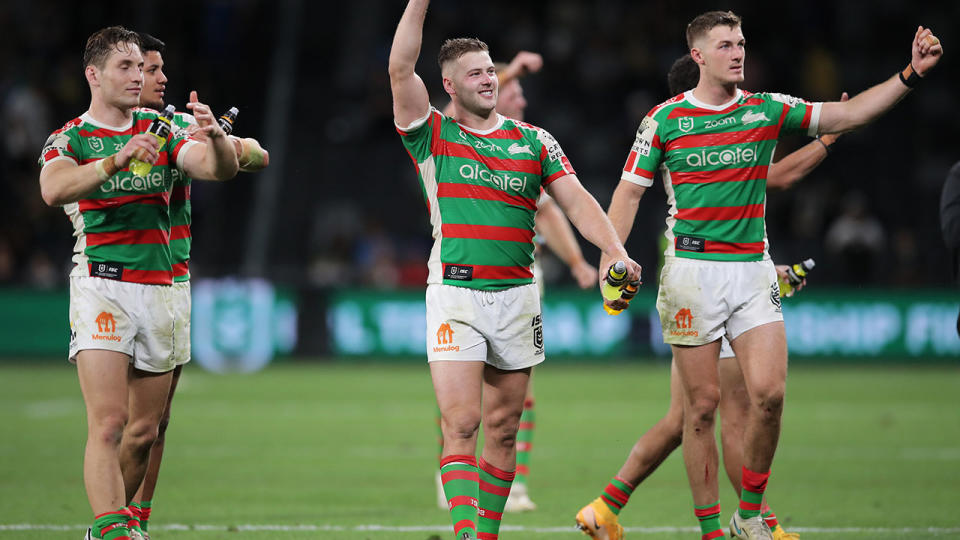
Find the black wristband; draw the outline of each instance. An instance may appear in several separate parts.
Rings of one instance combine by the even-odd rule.
[[[914,88],[918,85],[922,78],[916,72],[913,68],[911,63],[898,74],[899,78],[902,83],[909,88]]]
[[[830,146],[821,139],[820,135],[816,135],[816,139],[824,148],[828,155],[832,152]]]

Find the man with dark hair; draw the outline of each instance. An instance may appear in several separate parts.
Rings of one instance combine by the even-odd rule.
[[[389,61],[395,125],[417,169],[427,201],[435,241],[430,260],[427,293],[428,360],[441,417],[443,452],[440,468],[456,539],[497,538],[504,505],[515,475],[517,430],[532,366],[543,362],[544,350],[539,294],[532,274],[534,213],[541,186],[545,187],[582,234],[612,258],[625,261],[631,279],[639,279],[640,267],[629,257],[595,199],[582,187],[559,144],[544,130],[497,114],[498,79],[486,45],[475,39],[448,39],[439,55],[444,88],[454,103],[456,121],[431,107],[426,86],[415,72],[428,0],[410,0],[396,30]],[[479,461],[476,456],[477,431],[482,421],[484,428],[484,445]]]
[[[149,539],[148,524],[152,509],[152,500],[158,477],[165,444],[165,435],[170,419],[171,404],[179,381],[183,366],[191,360],[191,336],[190,332],[191,302],[189,263],[192,240],[191,230],[190,177],[177,171],[172,171],[174,179],[169,205],[171,225],[170,247],[173,265],[174,335],[174,350],[175,364],[170,387],[159,426],[157,438],[151,449],[148,466],[142,483],[129,507],[134,518],[130,524],[132,535]],[[144,83],[140,98],[140,105],[157,110],[163,110],[166,85],[168,81],[164,71],[163,53],[165,49],[165,42],[145,32],[138,32],[144,59]],[[257,171],[267,166],[269,156],[255,139],[240,139],[230,134],[229,139],[234,145],[241,171]],[[174,116],[173,124],[176,129],[184,130],[198,140],[206,141],[194,117],[190,114],[177,111]]]
[[[159,116],[156,111],[137,109],[143,82],[143,59],[137,34],[121,27],[108,27],[89,37],[85,52],[85,75],[92,94],[89,110],[50,135],[39,160],[41,197],[51,206],[63,206],[74,227],[77,240],[70,282],[70,360],[75,362],[87,412],[88,434],[83,468],[86,491],[96,520],[86,536],[109,540],[129,538],[127,505],[142,480],[151,447],[154,442],[174,368],[172,292],[173,270],[169,245],[170,223],[167,201],[175,170],[198,178],[227,179],[237,174],[236,156],[208,107],[194,99],[188,105],[209,141],[206,145],[190,139],[185,133],[172,133],[163,145],[144,130]],[[153,166],[142,178],[127,169],[134,157]]]
[[[684,397],[683,455],[704,540],[722,537],[717,474],[718,454],[714,433],[715,414],[720,398],[720,381],[716,363],[723,334],[730,340],[752,401],[745,428],[740,507],[730,521],[731,536],[752,540],[772,538],[772,532],[759,513],[779,435],[785,387],[787,356],[776,271],[769,259],[764,223],[765,181],[776,140],[781,133],[838,133],[864,126],[894,105],[938,62],[943,49],[928,29],[918,28],[913,40],[911,63],[903,72],[845,102],[811,103],[781,94],[744,92],[737,87],[743,80],[745,42],[738,17],[730,12],[709,12],[696,17],[686,29],[691,56],[701,69],[697,87],[654,108],[641,123],[608,212],[622,240],[628,237],[640,198],[653,181],[655,171],[661,168],[669,197],[668,241],[657,304],[665,341],[671,344]]]
[[[580,510],[576,517],[578,527],[586,534],[598,540],[618,540],[624,536],[618,521],[619,513],[628,502],[634,490],[681,444],[683,424],[683,394],[676,371],[676,364],[671,362],[671,391],[669,408],[664,417],[638,439],[629,454],[626,461],[598,498]],[[719,405],[724,466],[728,477],[739,495],[741,480],[744,424],[751,408],[742,373],[727,339],[722,336],[719,358],[721,397]],[[785,189],[808,174],[826,158],[839,134],[826,134],[777,162],[772,162],[768,171],[767,188]],[[686,54],[677,59],[672,65],[667,77],[670,95],[679,95],[696,87],[700,74],[699,67],[690,55]],[[774,512],[764,501],[761,515],[771,529],[775,540],[796,540],[800,535],[788,533],[781,527]],[[777,275],[785,280],[788,266],[776,266]],[[845,101],[849,98],[844,92],[840,101]],[[803,287],[805,280],[797,289]]]

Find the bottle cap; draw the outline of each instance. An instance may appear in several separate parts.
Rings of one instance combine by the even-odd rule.
[[[172,104],[168,104],[162,113],[162,115],[168,118],[172,118],[175,112],[175,106]]]
[[[809,271],[815,267],[815,261],[811,258],[809,258],[802,261],[802,265]]]

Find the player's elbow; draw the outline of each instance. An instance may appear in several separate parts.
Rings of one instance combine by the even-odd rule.
[[[65,198],[65,196],[60,188],[54,182],[41,180],[40,187],[41,197],[46,204],[51,207],[57,207],[62,206],[68,202]]]

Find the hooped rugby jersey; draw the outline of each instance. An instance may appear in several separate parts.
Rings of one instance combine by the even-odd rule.
[[[170,248],[170,220],[169,205],[175,170],[182,174],[183,160],[189,147],[196,143],[184,131],[175,129],[159,153],[159,158],[145,178],[137,177],[126,168],[118,172],[80,201],[64,205],[64,210],[73,225],[76,239],[71,276],[93,276],[145,284],[171,284],[173,280],[172,259]],[[131,122],[126,126],[107,126],[93,119],[88,112],[72,120],[50,135],[39,158],[40,168],[59,160],[70,160],[81,166],[117,153],[133,135],[145,132],[159,113],[151,109],[139,108],[133,110]]]
[[[171,169],[174,180],[173,187],[170,198],[170,218],[171,222],[170,241],[174,282],[182,282],[190,280],[189,264],[192,241],[191,226],[191,185],[192,179],[179,169]],[[172,123],[175,130],[184,130],[197,123],[192,114],[177,112],[174,116]]]
[[[574,172],[559,144],[547,131],[526,123],[500,116],[495,127],[486,131],[471,130],[433,108],[426,116],[408,126],[396,126],[405,147],[414,161],[428,209],[434,243],[428,263],[428,282],[486,290],[498,290],[533,282],[534,219],[541,187]]]
[[[736,96],[726,104],[714,106],[698,101],[690,90],[654,107],[642,121],[620,178],[644,186],[652,185],[655,171],[660,170],[669,204],[666,235],[667,243],[666,256],[723,261],[753,261],[769,259],[765,224],[766,178],[778,137],[783,133],[797,133],[815,136],[818,132],[821,103],[810,103],[794,97],[775,93],[754,93],[738,90]]]

